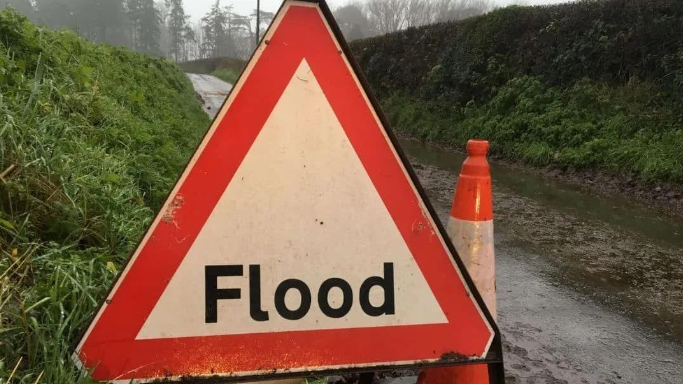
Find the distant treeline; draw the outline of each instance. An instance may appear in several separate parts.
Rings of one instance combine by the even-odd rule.
[[[128,47],[142,53],[169,58],[181,62],[201,59],[229,57],[245,60],[250,56],[256,44],[256,11],[243,15],[234,12],[230,0],[213,0],[211,8],[198,22],[192,23],[186,13],[184,0],[0,0],[0,9],[10,6],[37,24],[46,25],[54,29],[67,28],[94,42]],[[351,40],[389,33],[408,28],[438,22],[461,19],[484,13],[494,8],[494,0],[363,0],[348,3],[335,9],[334,14],[347,39]],[[259,29],[261,37],[273,18],[274,13],[260,10]]]
[[[396,127],[408,135],[459,146],[472,136],[493,140],[493,149],[498,155],[534,164],[578,168],[596,168],[621,173],[633,173],[646,180],[671,180],[683,183],[683,79],[683,2],[679,0],[605,0],[601,1],[579,1],[562,5],[530,7],[512,6],[470,19],[409,29],[384,36],[353,42],[352,47],[365,73]]]
[[[347,41],[390,33],[409,28],[441,22],[464,19],[470,17],[483,14],[495,8],[496,4],[494,0],[355,0],[335,9],[334,15]]]
[[[234,12],[231,5],[215,0],[209,12],[197,23],[191,23],[189,16],[185,12],[183,0],[0,0],[0,9],[10,6],[36,23],[49,26],[54,29],[67,28],[94,42],[128,47],[142,53],[170,58],[176,61],[182,61],[225,56],[245,58],[250,55],[255,45],[255,11],[250,15],[240,15]],[[272,19],[273,13],[261,11],[260,29],[265,28]]]

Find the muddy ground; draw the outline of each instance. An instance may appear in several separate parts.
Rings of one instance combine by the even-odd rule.
[[[672,245],[659,244],[640,234],[621,230],[598,220],[591,220],[559,210],[508,190],[504,186],[494,185],[495,223],[500,247],[515,247],[534,250],[558,270],[552,274],[557,282],[575,289],[608,305],[616,310],[650,326],[679,341],[683,341],[683,248]],[[434,200],[444,207],[451,204],[454,188],[454,174],[433,166],[421,164],[414,158],[417,175]]]
[[[594,194],[609,198],[616,195],[629,200],[668,217],[683,219],[683,186],[668,182],[646,182],[633,175],[620,175],[598,170],[562,168],[555,166],[549,166],[541,168],[529,167],[521,163],[494,156],[489,156],[493,161],[510,169],[515,169],[533,173],[573,185],[587,193]],[[453,152],[462,153],[462,149],[436,143],[426,143],[431,147]],[[403,140],[411,141],[415,139],[398,134]]]
[[[517,170],[494,167],[494,208],[495,212],[499,322],[505,341],[504,348],[508,383],[681,383],[683,371],[683,248],[674,238],[654,239],[627,225],[623,228],[613,222],[621,221],[619,214],[602,220],[601,216],[562,207],[561,201],[581,197],[580,192],[547,196],[534,192],[544,188],[537,186],[538,180]],[[404,141],[404,148],[442,221],[447,217],[462,156],[450,156],[438,149]]]
[[[556,178],[580,186],[587,191],[593,193],[598,193],[605,196],[610,196],[617,194],[633,199],[667,216],[683,218],[683,187],[669,183],[645,183],[632,176],[617,176],[598,171],[584,170],[580,171],[572,170],[563,170],[551,167],[539,170],[544,176]]]

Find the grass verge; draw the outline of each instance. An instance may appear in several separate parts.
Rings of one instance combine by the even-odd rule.
[[[165,60],[137,54],[126,49],[92,44],[67,31],[57,32],[35,26],[14,12],[6,9],[0,15],[0,382],[25,383],[72,383],[89,381],[71,364],[70,355],[80,334],[175,180],[209,123],[208,118],[196,101],[191,83],[177,66]]]
[[[646,182],[665,181],[683,183],[683,131],[680,111],[673,107],[673,101],[659,92],[657,86],[649,83],[632,81],[625,86],[609,86],[584,78],[568,88],[546,86],[539,79],[532,77],[520,77],[512,80],[499,89],[494,97],[481,105],[471,102],[462,107],[447,100],[426,101],[398,92],[383,99],[383,106],[393,127],[403,134],[420,139],[464,148],[466,141],[474,137],[492,141],[492,155],[539,167],[550,165],[566,169],[600,169],[615,174],[634,175]]]

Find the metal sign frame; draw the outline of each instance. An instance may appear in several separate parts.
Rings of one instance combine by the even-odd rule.
[[[244,376],[186,376],[169,378],[172,382],[191,383],[218,383],[276,379],[291,377],[316,376],[344,373],[382,371],[401,369],[436,367],[475,364],[488,364],[490,384],[505,384],[503,361],[502,338],[495,320],[490,313],[447,234],[416,175],[380,107],[362,71],[336,22],[332,13],[325,0],[295,0],[314,4],[318,6],[341,50],[355,74],[362,89],[369,101],[406,171],[409,178],[429,213],[435,226],[461,272],[464,282],[490,325],[494,334],[488,353],[484,358],[474,360],[445,355],[439,360],[405,364],[368,364],[361,367],[301,370],[287,372],[259,374]],[[125,270],[130,266],[132,260],[130,257],[125,266],[120,272],[107,295],[108,298],[118,285]],[[271,31],[272,25],[266,30],[261,41],[247,63],[252,61],[258,48],[269,42],[265,39]],[[93,315],[90,323],[94,322],[105,304],[104,300]],[[219,110],[223,110],[235,88],[233,88]],[[277,17],[289,0],[285,0],[276,13]],[[220,112],[213,120],[211,126],[217,123],[217,119],[222,119]],[[149,233],[154,225],[153,221],[147,227],[145,233]],[[244,70],[234,83],[238,84],[244,75]],[[79,357],[74,353],[74,361],[80,365]],[[88,333],[85,329],[78,340],[82,339]],[[136,249],[144,242],[144,236],[137,244]],[[131,382],[130,378],[116,382]],[[182,174],[176,180],[176,185],[180,182]],[[190,167],[191,159],[185,168]],[[164,381],[155,378],[154,382]],[[207,139],[205,135],[200,143]],[[171,191],[166,199],[171,198]],[[201,143],[195,151],[199,150]]]

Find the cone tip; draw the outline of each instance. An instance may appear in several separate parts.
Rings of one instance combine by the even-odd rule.
[[[490,146],[489,142],[486,140],[469,140],[466,147],[469,156],[487,156]]]

